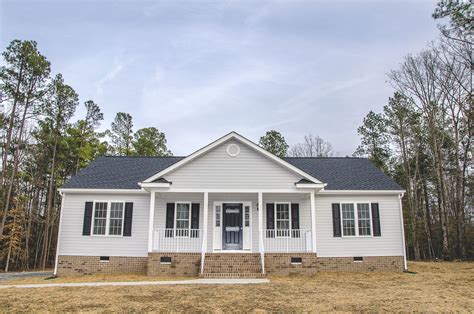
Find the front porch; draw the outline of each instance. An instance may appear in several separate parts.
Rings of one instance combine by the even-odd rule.
[[[148,263],[159,263],[168,268],[174,258],[192,268],[199,264],[197,271],[202,277],[212,272],[216,276],[248,273],[249,268],[253,272],[251,277],[256,277],[256,270],[260,275],[265,275],[265,254],[288,254],[292,253],[316,255],[315,210],[315,190],[303,191],[246,191],[242,192],[228,191],[205,191],[201,192],[187,191],[174,192],[150,190],[150,218],[148,251],[150,256],[154,256],[153,261]],[[231,266],[226,268],[219,267],[218,263]],[[246,265],[243,269],[240,265]]]

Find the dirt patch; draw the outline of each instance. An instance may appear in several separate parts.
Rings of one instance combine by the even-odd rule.
[[[191,311],[221,312],[226,311],[353,311],[449,311],[474,312],[474,263],[410,263],[410,269],[418,274],[396,273],[319,273],[311,277],[270,277],[272,283],[261,285],[223,286],[165,286],[54,288],[28,290],[10,289],[2,290],[0,297],[0,312],[9,311]]]

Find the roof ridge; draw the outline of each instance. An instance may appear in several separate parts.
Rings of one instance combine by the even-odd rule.
[[[188,156],[135,156],[124,156],[106,155],[101,155],[103,156],[99,156],[100,159],[100,157],[109,158],[184,158]]]
[[[304,157],[287,156],[289,157],[284,157],[282,158],[289,159],[359,159],[368,160],[368,158],[366,157],[345,156],[336,156],[320,157],[314,156],[316,157],[302,156]]]

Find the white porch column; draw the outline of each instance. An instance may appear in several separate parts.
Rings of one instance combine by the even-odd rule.
[[[153,251],[153,230],[154,222],[155,202],[155,191],[151,190],[150,195],[150,200],[149,219],[149,228],[148,247],[148,251],[149,253]]]
[[[208,192],[204,192],[203,211],[203,226],[202,230],[203,234],[202,239],[203,237],[202,251],[204,254],[207,250],[207,246],[208,230]]]
[[[203,221],[202,234],[202,238],[203,244],[202,242],[201,263],[201,273],[203,273],[204,269],[204,264],[205,254],[207,250],[208,227],[208,192],[204,192],[203,209]]]
[[[264,243],[263,239],[264,235],[263,224],[263,194],[262,192],[258,192],[258,220],[259,240],[259,248],[261,256],[262,273],[265,273],[264,256]]]
[[[311,232],[312,238],[312,250],[315,254],[317,252],[316,241],[316,221],[315,202],[315,193],[316,192],[312,191],[310,193],[310,202],[311,218],[312,234]]]

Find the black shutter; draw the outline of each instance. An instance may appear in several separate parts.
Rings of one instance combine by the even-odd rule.
[[[84,215],[83,226],[83,231],[82,235],[85,236],[90,236],[91,232],[92,213],[93,211],[93,202],[86,202],[85,205]]]
[[[371,205],[372,215],[373,235],[376,236],[381,236],[380,216],[379,215],[379,204],[377,203],[372,203]]]
[[[133,207],[133,203],[131,202],[126,202],[125,205],[124,221],[124,225],[123,236],[131,236],[132,231],[132,227]]]
[[[165,228],[168,230],[165,230],[165,237],[173,237],[173,230],[172,230],[174,227],[174,218],[175,204],[173,203],[167,203],[166,212],[166,224]]]
[[[266,237],[268,238],[272,238],[275,237],[275,233],[271,230],[275,229],[275,225],[274,208],[275,205],[272,203],[267,203],[266,206],[266,229],[271,231],[267,231],[266,233]]]
[[[298,238],[300,237],[300,233],[299,228],[300,230],[299,213],[299,204],[297,203],[292,203],[291,206],[291,221],[292,237],[294,238]]]
[[[332,204],[333,224],[333,236],[336,237],[341,237],[341,225],[340,208],[340,204],[336,203],[334,203]]]
[[[199,229],[199,222],[200,208],[200,204],[198,203],[192,203],[191,208],[191,230],[191,234],[190,236],[195,238],[198,237],[198,233],[197,229]]]
[[[292,203],[291,205],[291,209],[292,227],[291,227],[293,230],[298,229],[300,229],[299,216],[299,204],[297,203]]]

